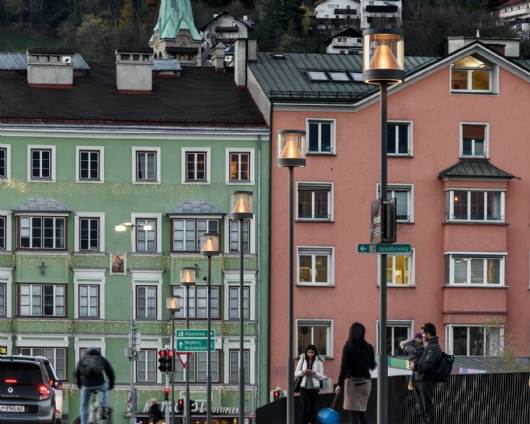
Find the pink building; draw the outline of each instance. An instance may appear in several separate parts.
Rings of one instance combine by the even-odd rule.
[[[530,61],[509,59],[477,41],[441,59],[406,57],[406,82],[388,90],[388,195],[397,198],[397,242],[412,244],[411,256],[387,256],[388,300],[388,355],[400,355],[399,342],[417,332],[423,323],[430,321],[436,325],[444,351],[460,356],[500,356],[505,345],[515,348],[516,356],[529,356],[530,314],[529,268],[530,238],[530,121],[527,109],[530,102]],[[370,203],[377,198],[380,174],[379,89],[361,83],[362,59],[354,56],[258,53],[257,61],[249,65],[249,86],[264,115],[269,117],[274,141],[277,130],[294,129],[307,131],[308,147],[306,168],[295,168],[296,202],[294,233],[296,286],[294,290],[295,348],[299,355],[308,343],[314,343],[326,359],[325,372],[333,382],[337,381],[341,352],[351,324],[358,320],[367,327],[367,340],[377,346],[379,320],[378,255],[356,253],[356,244],[370,242]],[[276,166],[273,152],[271,221],[270,387],[286,389],[288,353],[288,170]]]

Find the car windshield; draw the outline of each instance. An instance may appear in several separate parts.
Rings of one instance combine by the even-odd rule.
[[[0,369],[0,384],[22,384],[20,385],[33,384],[36,382],[42,381],[43,378],[41,370],[38,364],[11,362],[2,362]]]

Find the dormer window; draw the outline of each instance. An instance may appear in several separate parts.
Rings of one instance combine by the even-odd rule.
[[[451,65],[451,91],[456,93],[460,92],[487,93],[492,93],[496,91],[495,74],[496,68],[477,55],[470,55],[456,62]]]

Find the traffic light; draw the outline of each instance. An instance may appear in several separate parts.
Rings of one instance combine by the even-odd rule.
[[[282,391],[280,390],[274,390],[273,395],[273,399],[276,400],[280,399],[282,396]]]
[[[165,388],[164,391],[164,398],[167,402],[169,399],[169,388]]]
[[[165,350],[159,350],[158,352],[159,358],[158,363],[159,361],[159,365],[158,368],[161,372],[165,372],[169,370],[167,370],[168,358],[167,351]]]
[[[177,405],[177,409],[179,412],[183,412],[184,408],[184,399],[178,399]]]
[[[251,424],[253,423],[253,415],[251,412],[248,417],[248,423]]]
[[[172,370],[173,360],[174,350],[170,349],[167,350],[167,355],[166,370],[167,372],[171,372]]]

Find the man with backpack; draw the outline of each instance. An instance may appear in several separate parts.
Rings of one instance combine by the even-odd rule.
[[[96,390],[103,393],[101,405],[101,419],[108,419],[108,391],[113,389],[115,380],[115,374],[110,364],[100,353],[98,349],[92,348],[85,353],[79,362],[76,371],[76,381],[77,385],[81,390],[80,424],[87,424],[88,414],[88,406],[91,390]],[[108,384],[105,380],[105,373],[108,379]]]
[[[417,403],[417,407],[422,418],[422,423],[427,424],[435,424],[435,410],[433,402],[434,394],[436,383],[435,377],[433,376],[434,370],[440,360],[442,353],[436,334],[436,327],[430,322],[421,327],[425,348],[418,361],[409,365],[410,369],[415,371],[416,381],[415,388],[415,392]]]

